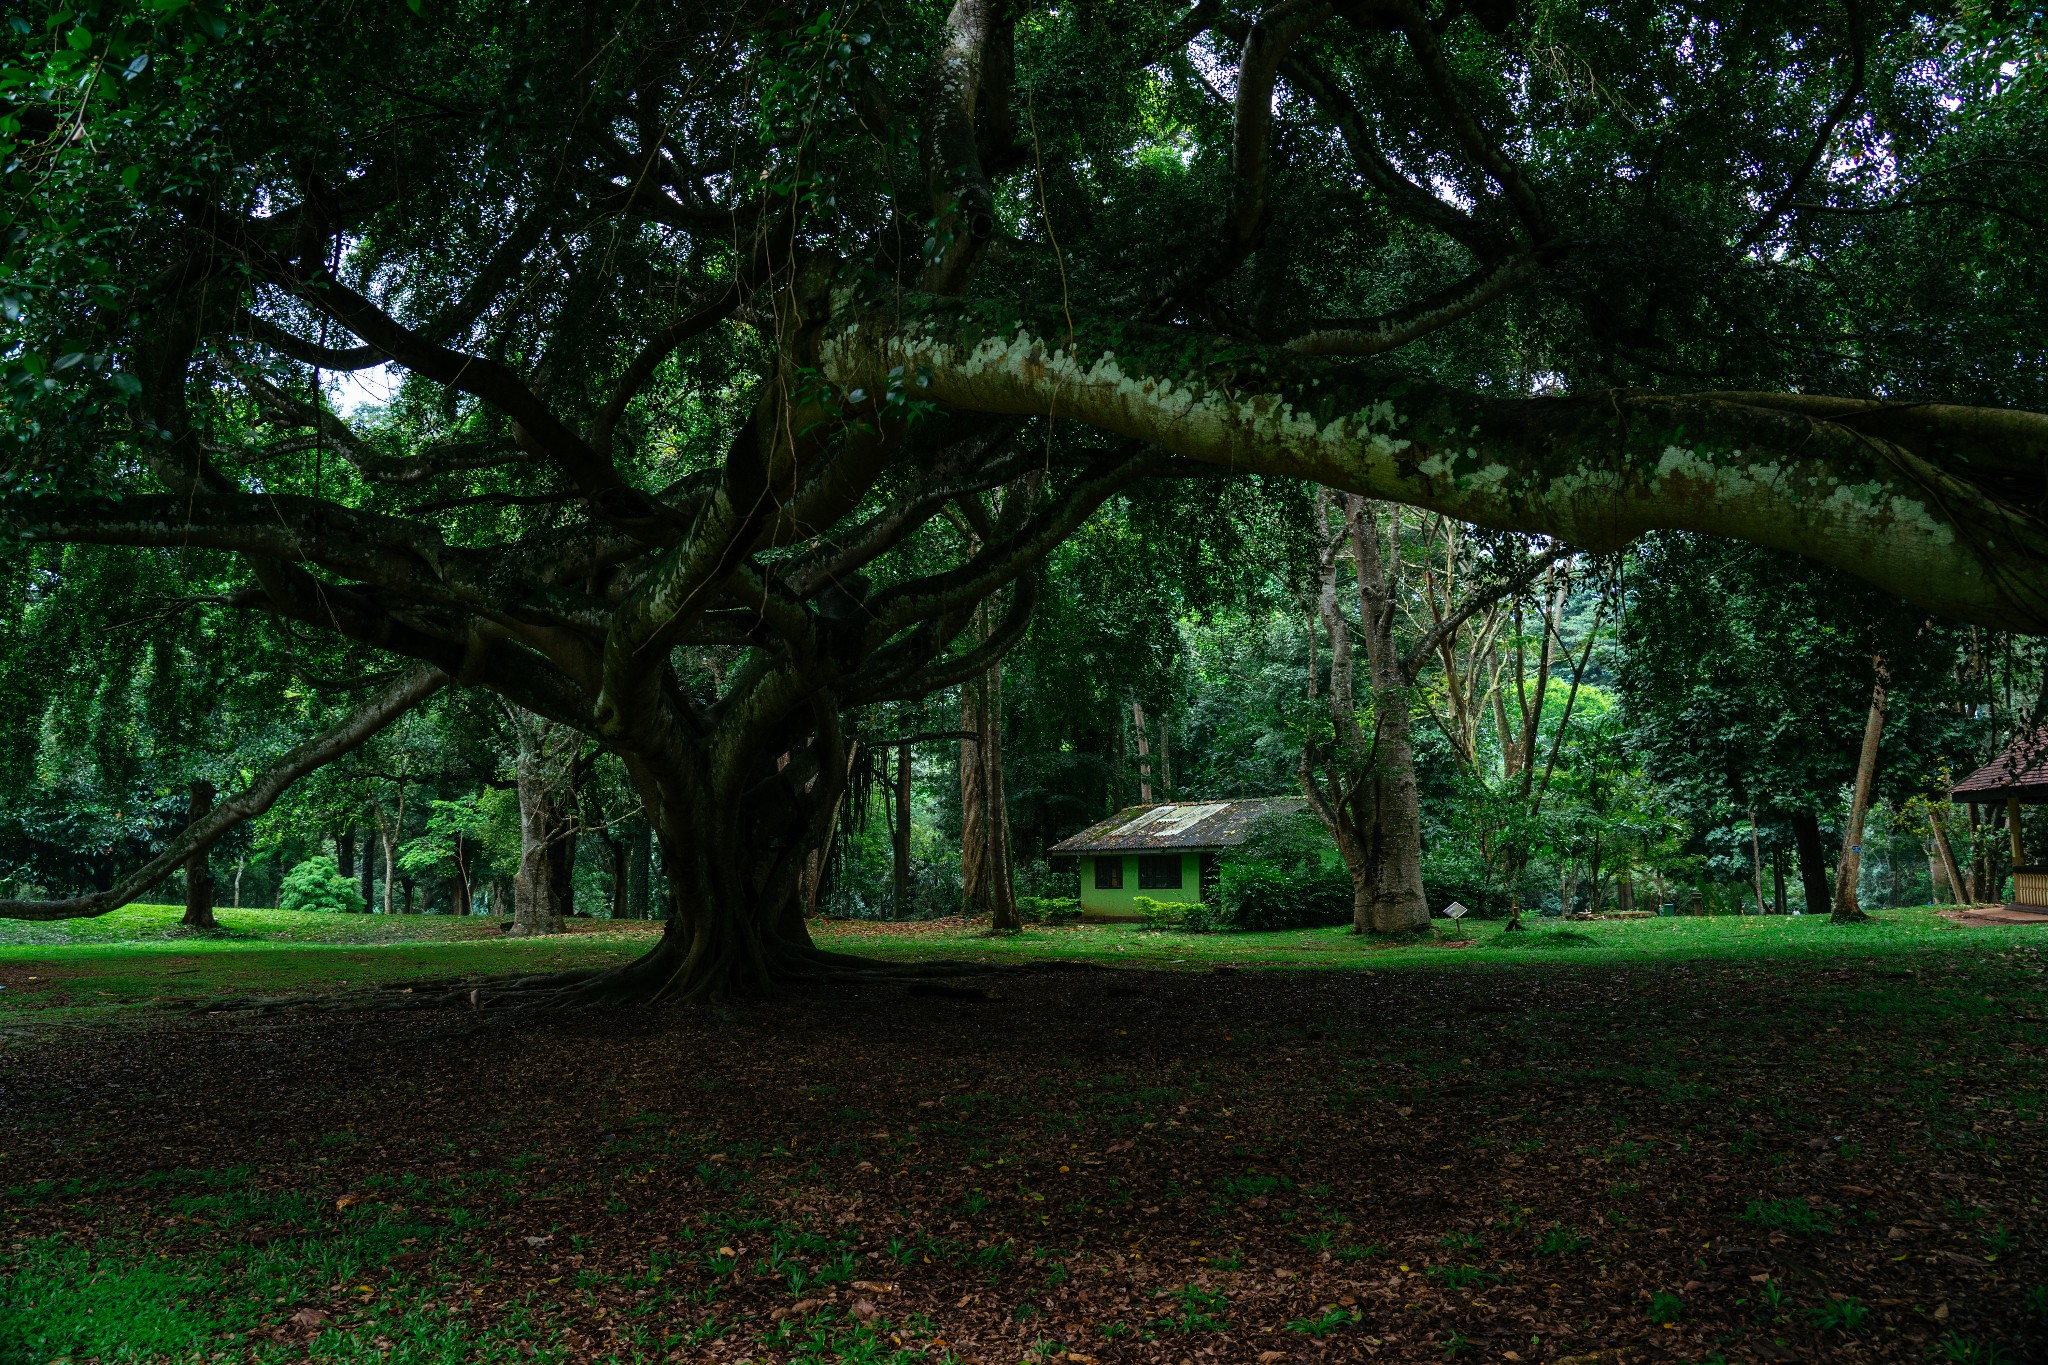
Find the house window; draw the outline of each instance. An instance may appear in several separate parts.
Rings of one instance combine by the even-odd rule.
[[[1144,890],[1159,889],[1180,889],[1183,885],[1182,857],[1177,854],[1141,856],[1139,860],[1139,888]]]
[[[1123,874],[1123,859],[1119,857],[1098,857],[1093,859],[1094,869],[1094,886],[1099,890],[1122,889],[1124,883]]]

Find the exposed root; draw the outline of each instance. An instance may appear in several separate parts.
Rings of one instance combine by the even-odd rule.
[[[963,999],[990,1000],[1001,998],[985,987],[958,984],[962,978],[997,978],[1048,973],[1090,972],[1119,973],[1135,970],[1095,963],[1063,960],[1009,964],[946,960],[903,963],[799,946],[780,951],[752,981],[703,977],[692,983],[678,981],[677,950],[663,944],[635,961],[614,967],[512,976],[448,978],[392,983],[350,992],[241,997],[198,1005],[193,1012],[211,1014],[265,1013],[281,1009],[345,1012],[440,1010],[485,1010],[554,1013],[701,1003],[714,1004],[737,997],[770,994],[781,988],[832,985],[909,983],[914,994]]]

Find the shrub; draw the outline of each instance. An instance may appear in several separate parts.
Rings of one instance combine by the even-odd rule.
[[[1223,921],[1223,914],[1216,908],[1201,902],[1162,901],[1141,896],[1134,899],[1135,906],[1144,917],[1144,927],[1149,930],[1177,930],[1193,933],[1213,932]]]
[[[1348,923],[1353,915],[1353,894],[1350,878],[1325,831],[1311,816],[1299,814],[1268,816],[1255,825],[1245,843],[1225,856],[1218,878],[1218,898],[1233,927],[1259,931]]]
[[[315,857],[296,864],[284,878],[279,891],[279,908],[285,910],[342,913],[362,913],[366,908],[365,902],[350,881],[339,873],[335,860],[329,857]]]

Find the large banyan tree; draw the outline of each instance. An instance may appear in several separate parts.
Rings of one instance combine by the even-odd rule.
[[[47,0],[10,12],[0,110],[6,449],[0,518],[14,543],[165,547],[240,564],[233,606],[384,659],[382,683],[338,731],[311,739],[114,893],[0,914],[96,914],[441,687],[484,688],[619,755],[657,830],[673,901],[659,947],[580,992],[678,998],[745,988],[830,964],[807,938],[795,889],[846,782],[848,712],[976,678],[1025,630],[1048,551],[1140,480],[1292,477],[1602,550],[1658,527],[1732,536],[1826,560],[1946,616],[2030,631],[2048,620],[2048,421],[2037,415],[2043,216],[2039,74],[1996,13],[1864,0],[1517,5],[1516,0],[1081,0],[1077,3],[428,0],[322,8],[247,0]]]

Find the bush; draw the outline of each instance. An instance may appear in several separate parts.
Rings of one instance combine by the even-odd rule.
[[[1053,897],[1019,896],[1016,901],[1019,917],[1028,922],[1058,923],[1079,918],[1081,911],[1078,897]]]
[[[1353,891],[1349,875],[1326,832],[1310,814],[1298,813],[1268,817],[1257,824],[1244,844],[1225,856],[1218,880],[1219,899],[1233,926],[1241,930],[1266,931],[1348,923],[1353,915]]]
[[[1308,814],[1269,816],[1254,826],[1245,844],[1225,855],[1218,879],[1219,901],[1237,929],[1263,931],[1348,923],[1353,914],[1353,891],[1348,873],[1324,829]]]
[[[278,906],[282,910],[342,913],[362,913],[367,907],[350,880],[339,874],[335,860],[329,857],[315,857],[299,863],[286,875],[279,889]]]
[[[1217,908],[1201,902],[1162,901],[1143,896],[1135,898],[1134,903],[1144,918],[1147,930],[1176,930],[1192,933],[1214,932],[1224,921],[1224,916]]]

